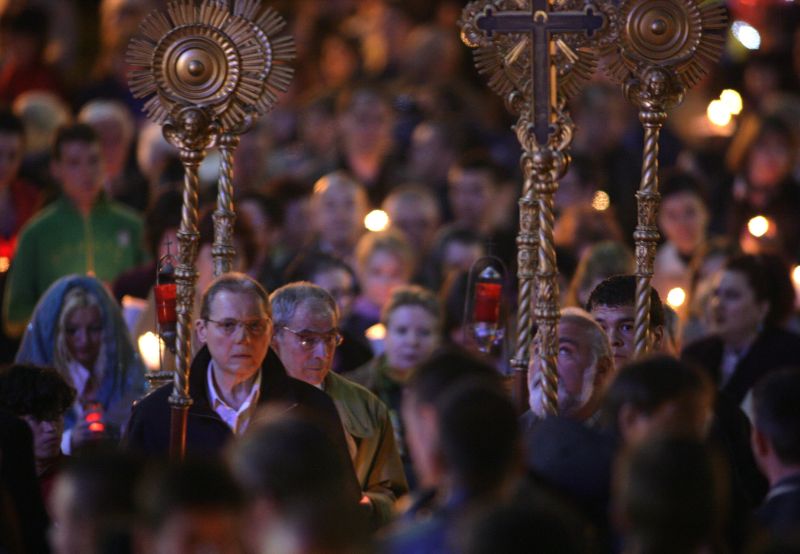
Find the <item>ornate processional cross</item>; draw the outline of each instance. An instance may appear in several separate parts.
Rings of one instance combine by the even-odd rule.
[[[550,4],[549,0],[532,0],[531,11],[512,11],[495,13],[493,7],[487,7],[482,15],[477,17],[476,26],[484,32],[490,41],[496,33],[525,33],[530,35],[531,60],[529,64],[532,87],[530,111],[533,115],[533,133],[540,147],[546,145],[549,137],[555,131],[551,123],[557,100],[556,87],[556,69],[551,60],[551,48],[555,45],[553,34],[584,32],[587,38],[592,36],[594,32],[602,27],[604,20],[602,15],[596,14],[593,7],[587,6],[584,11],[571,11],[563,12],[549,11]]]
[[[559,317],[559,300],[555,250],[553,237],[554,217],[554,197],[559,179],[566,172],[569,161],[566,151],[572,139],[572,125],[563,108],[566,98],[579,90],[578,82],[588,79],[596,65],[596,58],[584,47],[589,39],[600,40],[608,18],[591,4],[578,0],[564,0],[556,6],[547,0],[477,0],[466,7],[462,15],[462,39],[476,50],[475,59],[479,72],[489,75],[489,86],[504,98],[510,110],[518,116],[515,129],[522,148],[521,164],[524,176],[523,194],[519,202],[520,230],[517,240],[518,279],[519,283],[515,356],[510,362],[515,371],[514,393],[521,407],[527,397],[527,372],[534,314],[538,329],[536,336],[541,362],[541,383],[548,412],[556,414],[558,397],[557,354],[557,325]],[[535,310],[533,298],[534,287],[536,291]]]

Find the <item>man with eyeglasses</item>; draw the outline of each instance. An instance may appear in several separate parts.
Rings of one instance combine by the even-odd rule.
[[[333,399],[344,427],[350,453],[363,494],[362,502],[371,506],[374,521],[378,524],[387,522],[391,517],[395,500],[407,492],[408,488],[387,407],[377,397],[365,388],[331,371],[336,348],[343,340],[338,328],[338,308],[332,296],[323,288],[308,282],[295,282],[277,289],[270,296],[273,312],[274,324],[272,345],[290,375],[323,390]]]
[[[281,410],[302,408],[327,426],[334,441],[346,456],[347,447],[335,406],[325,394],[311,386],[288,376],[279,358],[269,349],[273,328],[269,298],[262,286],[245,274],[229,273],[216,278],[203,294],[200,315],[195,324],[196,335],[203,346],[193,359],[189,379],[189,392],[193,402],[188,411],[186,449],[188,455],[218,454],[229,440],[245,432],[257,409],[269,406]],[[170,410],[168,399],[173,387],[167,384],[135,404],[124,440],[127,446],[147,454],[166,454],[169,446]]]

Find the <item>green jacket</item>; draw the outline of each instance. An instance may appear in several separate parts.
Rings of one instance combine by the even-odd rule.
[[[66,197],[62,197],[45,208],[22,229],[7,280],[3,304],[3,310],[6,333],[18,337],[24,329],[40,296],[60,277],[71,274],[89,274],[108,284],[122,272],[143,263],[147,258],[143,245],[143,225],[140,217],[124,206],[101,196],[85,219]]]
[[[329,372],[323,383],[324,390],[334,401],[347,436],[356,473],[362,489],[372,502],[379,523],[386,523],[391,519],[395,500],[409,491],[388,411],[382,401],[365,388],[333,372]]]

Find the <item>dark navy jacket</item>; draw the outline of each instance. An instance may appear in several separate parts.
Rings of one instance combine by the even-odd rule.
[[[258,405],[283,405],[291,409],[302,409],[320,422],[330,434],[334,443],[346,453],[347,448],[341,424],[334,404],[324,392],[308,384],[289,377],[277,355],[270,348],[262,366],[262,379]],[[205,345],[197,354],[192,363],[189,381],[189,392],[193,402],[189,409],[187,418],[186,455],[217,455],[234,435],[230,428],[211,407],[207,389],[207,373],[211,356]],[[168,454],[171,409],[168,400],[174,385],[168,384],[152,392],[135,404],[123,441],[125,447],[146,455],[164,455]]]

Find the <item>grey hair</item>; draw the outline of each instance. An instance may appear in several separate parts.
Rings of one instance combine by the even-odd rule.
[[[253,299],[260,301],[264,312],[269,317],[271,317],[271,312],[269,298],[267,292],[259,282],[244,273],[230,272],[221,275],[214,280],[203,293],[201,301],[200,319],[208,319],[210,315],[210,306],[217,294],[224,291],[239,294],[247,294],[251,295]]]
[[[328,291],[318,285],[305,281],[300,281],[285,285],[272,292],[270,299],[272,306],[272,314],[275,327],[287,325],[291,320],[299,307],[303,304],[308,303],[312,309],[330,313],[334,320],[335,325],[338,325],[339,311],[335,300]]]
[[[561,310],[561,317],[560,321],[574,324],[589,335],[592,356],[595,363],[602,358],[611,358],[612,354],[609,340],[605,332],[599,324],[592,318],[590,314],[581,308],[573,307],[568,307]]]

